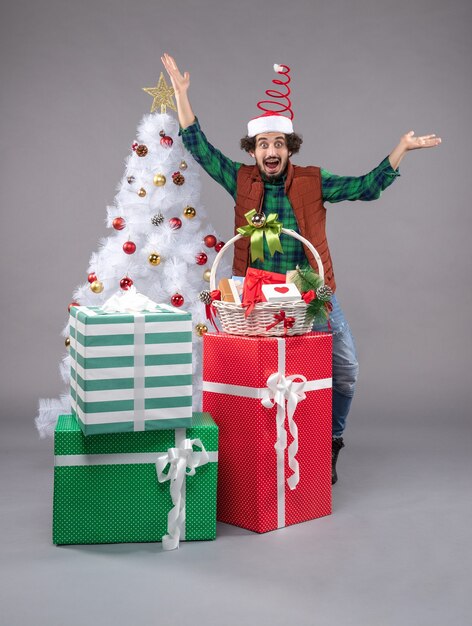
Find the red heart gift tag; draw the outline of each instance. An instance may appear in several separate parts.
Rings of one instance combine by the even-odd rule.
[[[282,294],[286,293],[290,290],[289,289],[288,287],[275,287],[274,290],[275,291]]]

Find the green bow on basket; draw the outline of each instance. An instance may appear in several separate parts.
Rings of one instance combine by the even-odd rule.
[[[250,237],[251,261],[253,262],[258,259],[264,262],[263,245],[264,236],[265,236],[268,248],[272,257],[276,251],[284,253],[279,238],[282,228],[282,223],[277,221],[278,215],[274,213],[269,214],[266,219],[263,213],[257,213],[255,208],[245,214],[248,225],[237,228],[237,232],[241,235],[246,237]]]

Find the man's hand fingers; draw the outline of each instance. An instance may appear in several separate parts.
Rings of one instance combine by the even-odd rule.
[[[170,73],[170,69],[168,61],[166,57],[166,55],[162,55],[164,56],[161,56],[161,60],[167,72]]]
[[[405,134],[404,139],[407,150],[410,150],[420,148],[426,148],[438,146],[442,142],[441,138],[434,133],[426,135],[420,136],[415,136],[414,131],[410,130]]]
[[[442,140],[434,134],[428,135],[414,138],[416,146],[420,148],[425,148],[434,147],[440,144]]]
[[[167,53],[164,54],[166,55],[164,55],[169,66],[171,68],[174,70],[178,71],[178,68],[174,59],[174,58]]]
[[[169,54],[165,53],[161,58],[164,65],[171,78],[178,79],[182,79],[182,77],[175,61]]]
[[[167,71],[171,71],[172,68],[173,70],[172,64],[171,64],[169,55],[166,53],[165,52],[161,59]]]

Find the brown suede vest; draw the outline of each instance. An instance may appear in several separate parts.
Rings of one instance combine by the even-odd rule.
[[[321,173],[320,168],[312,166],[306,167],[294,166],[288,162],[285,190],[295,215],[300,234],[312,243],[322,259],[325,276],[325,282],[334,292],[336,287],[331,259],[325,231],[326,211],[322,201]],[[247,224],[244,214],[253,209],[261,212],[264,193],[264,184],[257,166],[242,165],[238,171],[236,204],[235,209],[235,229]],[[249,264],[249,247],[250,241],[248,237],[244,237],[235,242],[234,248],[233,269],[234,275],[244,276]],[[310,265],[318,272],[317,265],[313,255],[307,247],[303,246]]]

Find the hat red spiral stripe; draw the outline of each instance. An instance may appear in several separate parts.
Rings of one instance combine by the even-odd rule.
[[[257,107],[264,112],[282,113],[286,111],[290,114],[290,119],[293,119],[293,112],[291,108],[292,104],[289,97],[291,92],[289,85],[291,78],[289,75],[290,69],[287,65],[274,65],[274,69],[279,75],[283,76],[283,79],[273,79],[272,81],[275,85],[279,86],[284,90],[269,89],[265,91],[266,95],[273,100],[262,100],[257,103]],[[284,99],[286,103],[279,101]],[[269,109],[266,105],[272,105]]]

